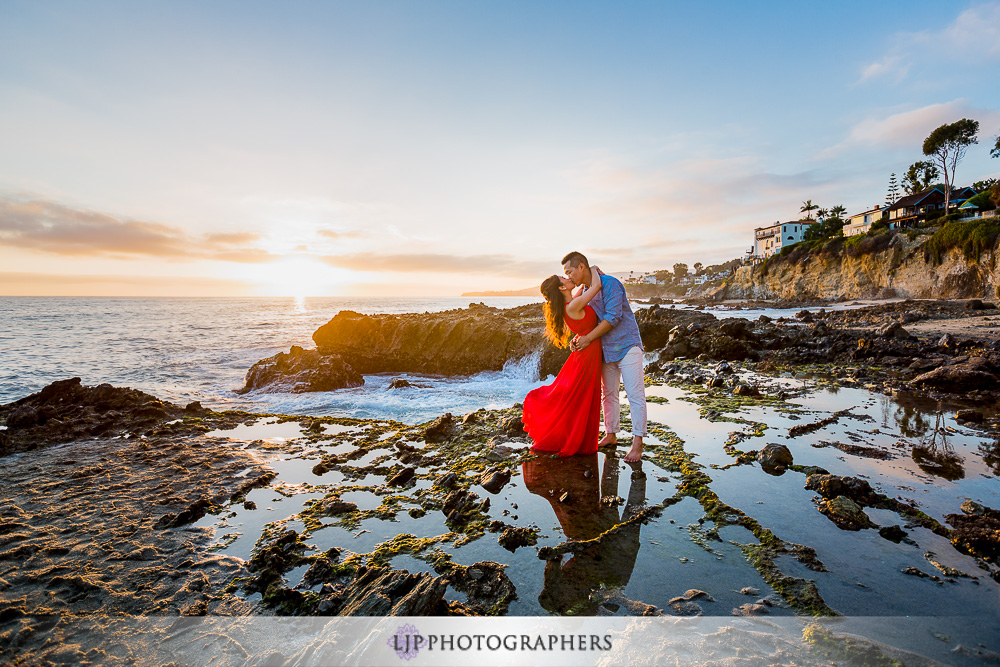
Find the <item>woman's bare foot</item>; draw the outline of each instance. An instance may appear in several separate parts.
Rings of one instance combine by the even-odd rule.
[[[617,436],[613,433],[609,433],[604,436],[599,442],[599,447],[601,447],[617,445]]]
[[[629,462],[637,462],[641,460],[643,449],[643,441],[641,436],[634,436],[632,447],[628,453],[624,458],[624,461]]]

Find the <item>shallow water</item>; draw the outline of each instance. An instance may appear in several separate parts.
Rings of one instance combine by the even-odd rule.
[[[683,387],[657,386],[648,388],[650,421],[677,435],[712,480],[710,487],[726,503],[747,513],[783,540],[812,547],[828,572],[813,571],[786,555],[775,561],[784,574],[814,581],[827,605],[848,616],[929,616],[935,629],[952,643],[929,639],[923,648],[946,660],[955,641],[1000,650],[1000,586],[969,557],[957,551],[947,540],[888,510],[865,509],[878,526],[901,525],[911,543],[884,540],[876,530],[845,531],[818,512],[802,473],[768,474],[755,463],[729,467],[734,461],[721,447],[731,431],[751,432],[753,423],[764,424],[762,435],[751,435],[737,445],[744,452],[774,441],[788,446],[798,464],[822,466],[834,474],[860,476],[886,496],[913,502],[939,522],[969,499],[1000,508],[1000,459],[994,441],[954,421],[954,406],[873,394],[862,389],[817,387],[804,380],[751,378],[774,386],[807,391],[776,405],[752,405],[721,415],[745,422],[715,421],[701,417],[695,393]],[[670,600],[693,588],[707,591],[715,601],[695,600],[706,615],[729,615],[737,607],[774,593],[736,545],[757,543],[752,533],[739,526],[725,526],[714,539],[699,503],[689,496],[665,508],[659,517],[601,540],[595,548],[548,562],[538,559],[537,548],[593,538],[643,505],[657,504],[675,495],[678,477],[646,459],[638,471],[601,451],[591,457],[529,460],[517,467],[513,479],[496,495],[474,486],[480,498],[491,497],[490,518],[538,529],[538,544],[508,552],[491,532],[460,546],[443,540],[421,553],[393,555],[392,565],[418,571],[432,571],[423,557],[439,548],[463,565],[488,560],[505,564],[519,596],[508,608],[511,615],[580,614],[629,615],[648,603],[671,613]],[[414,519],[406,513],[414,504],[403,503],[392,521],[367,518],[351,529],[331,524],[312,533],[306,541],[319,552],[334,546],[351,553],[366,554],[396,535],[443,536],[450,532],[440,511]],[[305,527],[294,515],[319,492],[335,488],[311,473],[307,454],[294,479],[281,472],[286,484],[303,484],[303,492],[252,513],[297,529]],[[371,474],[360,483],[370,489],[344,492],[340,497],[370,511],[379,506],[385,494],[375,492],[385,479]],[[789,427],[818,421],[842,409],[851,413],[809,434],[790,438]],[[859,445],[887,453],[884,461],[845,452],[828,443]],[[246,541],[242,536],[222,551],[246,557]],[[970,575],[948,580],[930,560]],[[939,577],[940,581],[902,574],[908,566]],[[618,495],[621,505],[601,505],[600,497]],[[786,605],[770,608],[771,615],[794,614]],[[367,453],[368,462],[388,452],[387,448]],[[219,525],[216,537],[223,543],[227,528]],[[756,596],[740,593],[745,586],[760,590]],[[650,438],[647,453],[656,452],[657,439]]]

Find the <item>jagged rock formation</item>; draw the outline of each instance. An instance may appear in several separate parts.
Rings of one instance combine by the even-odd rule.
[[[510,309],[499,309],[472,303],[469,308],[426,314],[366,315],[344,310],[312,334],[318,348],[312,350],[294,349],[256,363],[248,372],[244,391],[326,391],[363,384],[362,374],[405,372],[448,375],[467,375],[485,371],[500,371],[507,362],[540,353],[540,372],[543,377],[558,372],[570,351],[552,346],[544,337],[544,322],[541,303]]]
[[[0,432],[0,455],[32,449],[48,444],[90,438],[140,433],[165,420],[185,414],[197,414],[204,411],[196,402],[184,409],[135,389],[114,387],[107,383],[92,387],[83,385],[79,377],[54,382],[36,393],[0,407],[0,418],[4,418],[8,430]]]
[[[916,298],[995,298],[1000,281],[1000,273],[991,258],[998,248],[989,249],[976,261],[966,259],[960,249],[949,250],[937,265],[926,256],[924,245],[931,237],[925,234],[911,239],[905,234],[895,234],[885,248],[874,252],[852,253],[845,249],[835,253],[814,253],[798,258],[778,258],[754,267],[746,266],[737,270],[731,280],[712,295],[716,299],[839,299],[909,297]]]

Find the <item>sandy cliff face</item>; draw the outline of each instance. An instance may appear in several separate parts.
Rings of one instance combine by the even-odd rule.
[[[991,267],[991,252],[986,252],[976,261],[965,260],[960,250],[952,249],[938,266],[925,260],[922,246],[930,237],[926,235],[911,239],[902,234],[895,237],[889,247],[882,251],[854,256],[846,252],[827,255],[813,255],[798,261],[777,260],[757,267],[740,267],[729,283],[716,293],[716,298],[725,299],[745,298],[764,299],[841,298],[847,299],[889,297],[938,298],[995,298],[1000,280],[1000,270],[995,266]]]

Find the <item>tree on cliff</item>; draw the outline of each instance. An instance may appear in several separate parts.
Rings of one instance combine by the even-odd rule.
[[[805,201],[800,209],[800,213],[805,213],[806,215],[805,219],[813,219],[811,213],[813,211],[819,208],[819,206],[813,203],[811,199]]]
[[[1000,136],[998,136],[996,140],[995,146],[991,150],[990,155],[994,158],[1000,158]]]
[[[903,178],[902,185],[908,195],[919,193],[929,188],[939,175],[939,170],[933,163],[925,161],[917,161],[910,166]]]
[[[826,218],[821,222],[810,225],[804,236],[804,240],[808,241],[812,240],[823,239],[842,235],[843,231],[843,219],[831,212],[831,216]],[[844,207],[836,207],[841,209]]]
[[[702,271],[704,265],[700,262],[696,262],[693,266],[694,269],[696,274],[699,275],[703,272]]]
[[[688,273],[688,265],[684,263],[674,263],[673,268],[674,274],[678,280],[679,279],[686,277]]]
[[[899,188],[895,173],[893,172],[890,177],[886,201],[886,205],[889,206],[893,205],[897,201],[899,193]]]
[[[964,118],[954,123],[945,124],[934,130],[925,140],[923,144],[923,153],[927,156],[932,156],[943,173],[945,184],[945,202],[944,213],[948,214],[949,210],[951,189],[953,185],[957,165],[964,156],[969,146],[978,143],[976,136],[979,130],[979,122]]]

